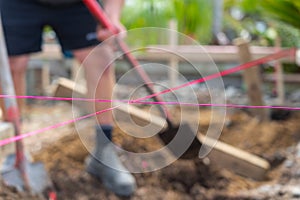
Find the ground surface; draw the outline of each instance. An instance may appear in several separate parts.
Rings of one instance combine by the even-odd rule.
[[[155,172],[139,174],[135,174],[138,186],[136,193],[130,199],[134,200],[147,199],[153,200],[164,199],[200,199],[290,199],[300,197],[300,193],[295,185],[300,184],[299,160],[300,154],[300,149],[297,145],[300,138],[300,112],[292,113],[290,119],[283,121],[273,121],[266,123],[259,123],[245,111],[238,110],[228,115],[228,123],[222,133],[221,140],[265,158],[271,163],[272,168],[264,181],[255,181],[235,174],[230,171],[206,164],[201,159],[185,160],[178,160],[169,166]],[[100,182],[87,174],[84,170],[84,160],[88,153],[78,136],[74,125],[70,124],[38,135],[25,140],[28,149],[36,161],[42,161],[45,165],[58,195],[58,199],[90,200],[97,199],[105,199],[116,200],[121,199],[105,189]],[[66,103],[58,103],[53,105],[37,104],[29,108],[23,121],[25,132],[34,130],[58,123],[72,118],[71,106]],[[153,139],[146,141],[127,136],[121,130],[115,127],[116,143],[126,149],[137,152],[144,152],[157,148],[158,143]],[[0,190],[0,199],[41,199],[27,194],[18,194],[15,190],[1,185]],[[79,128],[86,130],[87,135],[93,133],[92,120],[85,120]],[[204,133],[210,120],[200,118],[200,131]],[[209,110],[201,110],[202,116],[210,116]],[[198,115],[191,110],[191,116],[197,119]]]

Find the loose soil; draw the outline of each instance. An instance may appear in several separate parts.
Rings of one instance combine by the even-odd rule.
[[[84,161],[88,152],[79,137],[73,124],[40,134],[25,140],[27,148],[33,156],[35,161],[40,161],[44,163],[58,195],[58,199],[90,200],[103,199],[115,200],[124,199],[140,200],[145,199],[149,200],[170,199],[186,200],[195,199],[258,199],[254,193],[246,192],[264,185],[282,182],[283,162],[290,157],[290,149],[297,145],[300,138],[300,112],[294,112],[286,121],[273,121],[260,123],[247,112],[240,110],[236,110],[227,116],[227,124],[224,128],[220,139],[225,142],[267,159],[271,164],[272,168],[264,181],[257,181],[237,175],[228,170],[210,164],[205,160],[196,159],[188,160],[179,160],[165,168],[149,173],[133,174],[136,178],[138,187],[134,195],[129,198],[121,198],[106,190],[100,181],[92,177],[84,171]],[[27,109],[26,116],[23,120],[25,132],[44,127],[72,118],[72,107],[68,104],[63,102],[52,105],[36,104]],[[116,126],[114,133],[114,140],[116,144],[127,150],[138,152],[146,152],[160,147],[156,137],[145,140],[132,137],[127,135]],[[1,183],[0,192],[0,199],[44,199],[40,197],[35,197],[25,193],[18,193],[15,189],[6,187]],[[200,125],[199,129],[204,134],[210,122],[210,110],[201,110]],[[93,135],[93,120],[85,120],[80,127],[85,130],[87,135]],[[199,114],[190,110],[191,116],[198,120]]]

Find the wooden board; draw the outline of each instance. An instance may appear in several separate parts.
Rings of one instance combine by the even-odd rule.
[[[185,60],[196,62],[211,62],[212,59],[216,62],[231,63],[236,63],[239,59],[238,55],[238,51],[236,47],[231,45],[225,46],[185,45],[176,45],[175,49],[169,45],[152,45],[146,47],[145,53],[140,53],[136,55],[137,60],[154,61],[169,61],[171,56],[175,54],[182,56],[177,58],[181,61],[187,61]],[[59,44],[44,44],[42,47],[42,52],[38,53],[32,54],[31,59],[46,60],[60,60],[64,59]],[[270,47],[251,46],[250,49],[252,53],[253,59],[256,59],[273,54],[277,52],[276,48]],[[286,62],[294,63],[296,61],[291,57],[287,57],[279,60]],[[300,63],[300,51],[298,51],[297,58],[298,63]]]
[[[77,84],[73,81],[69,79],[64,78],[60,78],[56,81],[56,85],[54,88],[53,93],[52,91],[54,97],[75,98],[86,98],[87,89],[84,86]],[[89,109],[88,102],[80,101],[69,101],[67,102],[73,103],[74,106],[78,107],[83,115],[88,113],[88,107]]]
[[[208,157],[212,163],[225,168],[231,171],[240,175],[258,180],[264,180],[266,173],[270,167],[269,163],[264,159],[245,151],[220,141],[205,137],[199,133],[197,137],[201,143],[207,145],[207,147],[211,148],[211,151],[208,155]],[[131,105],[126,104],[119,107],[115,109],[115,115],[128,115],[128,113],[136,120],[144,123],[146,122],[151,123],[152,129],[159,129],[165,126],[165,120],[158,116],[153,116],[146,112],[135,107]]]
[[[264,180],[266,173],[270,168],[270,164],[264,159],[245,151],[220,141],[210,138],[206,137],[206,138],[202,135],[198,133],[198,138],[202,143],[206,145],[210,148],[212,148],[211,152],[209,153],[208,157],[211,163],[227,169],[236,173],[240,175],[258,180]]]
[[[167,125],[166,120],[161,117],[151,114],[148,112],[140,109],[134,106],[127,104],[122,104],[118,103],[117,108],[113,110],[115,117],[116,117],[120,119],[125,119],[128,123],[130,119],[134,121],[131,121],[137,125],[143,126],[150,125],[151,125],[151,126],[147,126],[147,128],[151,129],[152,124],[153,124],[153,129],[158,130],[156,129],[162,130],[166,129]]]
[[[240,149],[232,146],[223,142],[208,138],[198,133],[197,139],[203,144],[207,145],[211,150],[208,156],[212,163],[228,169],[240,175],[258,180],[264,179],[266,173],[270,167],[269,163],[265,160],[257,156]],[[117,123],[127,123],[131,120],[134,120],[134,123],[141,126],[148,125],[147,128],[148,132],[155,130],[162,130],[167,128],[166,120],[162,117],[151,114],[132,105],[126,104],[119,104],[118,102],[118,107],[113,111],[114,115],[123,119],[124,122],[117,120]],[[58,95],[62,95],[66,97],[72,94],[72,90],[74,87],[74,83],[69,80],[62,80],[59,89],[56,93]],[[133,135],[140,135],[141,133],[135,126],[130,130]],[[83,90],[77,90],[76,93],[79,92],[79,94],[84,95]]]
[[[252,67],[244,70],[243,71],[243,79],[245,83],[248,96],[248,99],[251,105],[256,106],[263,106],[264,104],[262,90],[262,79],[260,73],[260,69],[257,67]],[[238,51],[240,58],[241,63],[246,63],[252,60],[252,56],[249,49],[249,43],[244,40],[244,39],[239,38],[234,41],[234,42],[237,47],[238,47]],[[268,113],[266,109],[251,109],[251,112],[260,119],[263,120],[267,120],[268,118]]]
[[[73,81],[66,78],[59,78],[56,82],[56,87],[54,91],[54,96],[58,97],[62,97],[71,98],[71,97],[84,98],[87,91],[85,87],[81,85],[77,84]]]

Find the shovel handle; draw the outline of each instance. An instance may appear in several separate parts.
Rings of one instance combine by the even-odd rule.
[[[15,92],[10,69],[9,64],[4,35],[2,24],[1,15],[0,16],[0,84],[2,91],[3,95],[15,96]],[[20,124],[20,118],[18,106],[15,98],[4,98],[4,104],[6,112],[6,119],[13,124],[14,128],[14,132],[15,136],[21,135]],[[25,168],[25,160],[23,142],[20,140],[16,142],[16,159],[15,164],[20,171],[25,185],[25,189],[29,187],[27,176]]]
[[[138,73],[143,80],[145,84],[146,85],[144,85],[148,93],[153,94],[155,94],[151,79],[149,77],[146,73],[140,66],[139,62],[135,58],[130,52],[130,50],[127,46],[121,39],[117,38],[116,37],[116,42],[120,50],[123,54],[125,59],[130,65],[131,67],[136,69]],[[108,29],[112,34],[117,34],[120,32],[113,25],[110,21],[108,17],[106,15],[104,11],[96,0],[83,0],[83,2],[90,11],[94,16],[101,24],[104,28]],[[170,115],[165,105],[160,105],[160,108],[162,112],[166,116],[166,120],[168,124],[169,128],[173,127],[172,123],[170,119]],[[157,102],[162,102],[163,100],[158,96],[153,96],[152,99]]]
[[[108,18],[99,4],[96,0],[83,0],[83,2],[89,10],[99,22],[100,22],[102,26],[110,31],[114,34],[118,34],[119,33],[118,29],[115,28]]]

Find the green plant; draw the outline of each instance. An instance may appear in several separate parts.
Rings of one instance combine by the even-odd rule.
[[[211,36],[212,10],[212,5],[211,1],[203,0],[171,0],[167,1],[163,0],[131,0],[130,3],[126,4],[122,17],[122,21],[127,28],[130,29],[148,27],[157,27],[168,28],[168,24],[171,19],[176,19],[178,24],[178,31],[182,33],[186,34],[203,43],[207,43],[210,42]],[[155,40],[156,36],[148,36]]]
[[[206,41],[211,39],[211,35],[212,13],[212,1],[202,0],[173,0],[173,3],[175,15],[177,20],[178,20],[179,30],[188,35],[196,39],[203,40],[201,41]]]
[[[300,29],[300,2],[296,0],[266,0],[262,1],[259,2],[261,2],[260,6],[268,16],[274,19],[279,20]]]

